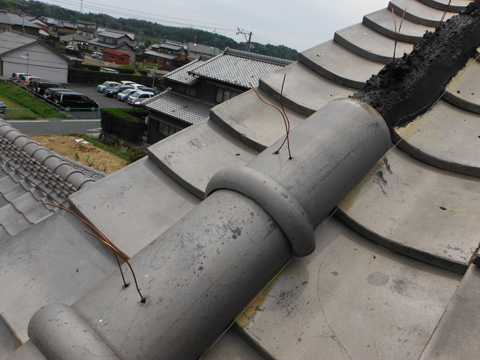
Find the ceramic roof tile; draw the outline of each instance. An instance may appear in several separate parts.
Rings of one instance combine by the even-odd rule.
[[[223,53],[207,61],[202,65],[191,71],[192,74],[211,79],[246,88],[250,88],[250,82],[256,88],[259,84],[259,80],[262,76],[280,69],[283,67],[292,63],[291,61],[232,49],[227,48]]]
[[[191,124],[195,124],[206,119],[209,115],[210,110],[214,105],[180,94],[175,93],[170,89],[150,99],[143,103],[144,107],[150,110],[153,110],[185,122]]]
[[[192,71],[201,65],[205,62],[204,58],[200,58],[193,61],[165,75],[163,78],[172,81],[188,85],[192,85],[197,82],[199,77],[188,72]]]

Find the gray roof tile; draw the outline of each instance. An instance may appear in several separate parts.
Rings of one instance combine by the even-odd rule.
[[[195,124],[206,119],[209,115],[210,109],[215,105],[180,94],[178,94],[169,89],[151,98],[142,104],[148,109],[156,111],[166,115],[180,120],[190,124]]]
[[[269,73],[280,69],[283,67],[292,63],[291,61],[232,49],[227,48],[223,53],[207,61],[202,65],[191,71],[192,74],[246,88],[250,88],[250,82],[256,88],[259,84],[259,79],[263,76]]]
[[[192,85],[198,81],[199,77],[188,72],[192,71],[201,65],[205,62],[204,58],[200,58],[193,61],[165,75],[163,78],[172,81],[188,85]]]

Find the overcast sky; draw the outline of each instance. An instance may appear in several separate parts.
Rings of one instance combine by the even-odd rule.
[[[327,40],[332,39],[335,31],[362,21],[363,15],[385,8],[388,4],[388,0],[316,0],[295,0],[291,1],[275,0],[244,0],[240,1],[222,0],[144,0],[137,1],[127,0],[105,0],[100,3],[92,0],[83,0],[83,12],[106,13],[114,17],[135,18],[153,21],[164,25],[179,26],[189,26],[209,31],[215,31],[220,34],[228,36],[237,41],[246,41],[242,35],[236,35],[236,27],[240,28],[247,32],[253,32],[253,41],[261,43],[271,43],[275,45],[284,45],[302,51]],[[42,0],[48,3],[79,11],[81,4],[81,0]]]

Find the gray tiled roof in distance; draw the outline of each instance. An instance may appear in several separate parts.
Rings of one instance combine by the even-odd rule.
[[[0,34],[0,55],[2,55],[20,47],[26,45],[34,43],[38,41],[38,38],[33,36],[13,31],[8,31]]]
[[[188,43],[188,51],[190,51],[204,54],[212,56],[214,56],[218,55],[220,51],[218,48],[206,45],[192,43]]]
[[[195,124],[208,118],[210,110],[215,104],[212,104],[180,94],[174,92],[170,89],[169,89],[153,97],[144,102],[143,105],[146,109],[153,110],[185,122],[191,124]]]
[[[177,54],[171,54],[162,52],[158,52],[153,50],[149,50],[145,52],[145,55],[148,55],[162,58],[166,59],[171,60],[178,58],[180,56]]]
[[[182,50],[183,48],[183,46],[172,44],[168,44],[164,43],[156,46],[154,47],[170,50],[176,50],[174,51]]]
[[[192,85],[197,81],[199,77],[195,75],[189,73],[205,62],[207,60],[203,57],[199,58],[165,75],[163,78],[172,81],[188,85]]]
[[[201,66],[190,72],[198,76],[227,83],[245,88],[250,88],[250,82],[254,87],[258,87],[259,78],[269,73],[280,69],[283,67],[292,63],[292,61],[231,49],[227,48],[223,53],[207,61]]]
[[[106,30],[107,31],[102,31],[97,34],[99,36],[103,36],[111,38],[118,39],[123,37],[126,36],[130,38],[129,34],[125,33],[112,31]]]

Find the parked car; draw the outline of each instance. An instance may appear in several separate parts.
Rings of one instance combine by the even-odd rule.
[[[134,93],[128,97],[128,104],[135,106],[139,105],[140,103],[149,98],[155,95],[153,94],[155,93],[151,92],[139,91]]]
[[[91,56],[93,58],[99,59],[103,59],[103,54],[99,52],[93,52]]]
[[[65,47],[67,48],[65,49],[74,50],[78,50],[77,47],[77,46],[70,45]]]
[[[133,88],[131,89],[127,89],[122,92],[121,92],[117,94],[117,98],[119,101],[123,101],[125,102],[127,101],[129,96],[136,92],[141,91],[138,89]]]
[[[117,94],[127,89],[132,89],[132,87],[130,86],[126,86],[118,85],[113,88],[108,88],[104,90],[104,94],[108,97],[116,97]]]
[[[125,86],[136,84],[135,82],[131,81],[121,81],[121,83],[124,87]]]
[[[38,78],[30,78],[27,87],[33,90],[35,90],[37,85],[37,83],[42,82],[49,82],[49,80]]]
[[[151,88],[143,86],[140,89],[143,91],[151,92],[155,94],[156,95],[160,93],[160,91],[154,88]]]
[[[6,108],[6,104],[5,102],[1,102],[0,100],[0,112],[2,115],[5,111],[7,107]]]
[[[61,87],[63,88],[47,88],[44,93],[44,98],[53,102],[54,100],[55,102],[55,97],[54,97],[57,92],[73,92],[72,90],[68,89]]]
[[[59,83],[44,81],[42,82],[38,82],[37,81],[35,90],[39,95],[43,95],[44,94],[46,89],[51,88],[64,88],[64,86]]]
[[[29,76],[32,74],[22,73],[13,73],[12,75],[12,79],[15,81],[19,81],[21,80],[21,76]]]
[[[24,85],[28,86],[30,82],[30,81],[37,80],[48,81],[48,80],[40,78],[40,77],[32,75],[28,76],[23,76],[21,77],[24,84]]]
[[[56,103],[63,109],[67,111],[75,110],[80,109],[89,109],[95,111],[99,107],[97,102],[80,93],[72,92],[60,92],[56,98],[57,99]]]
[[[112,88],[118,85],[120,85],[120,83],[111,81],[105,81],[102,85],[98,85],[97,88],[98,91],[102,93],[103,93],[105,89],[110,88]]]

